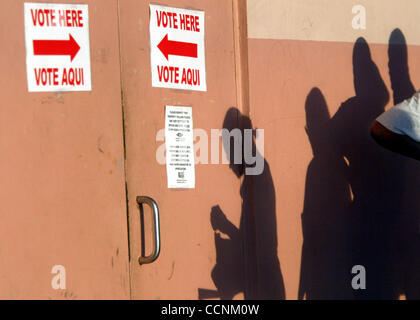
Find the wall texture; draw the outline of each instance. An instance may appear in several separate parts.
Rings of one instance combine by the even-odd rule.
[[[270,167],[275,189],[278,253],[287,299],[305,298],[380,298],[419,297],[419,205],[417,199],[420,186],[420,164],[381,149],[370,139],[369,128],[373,120],[387,108],[411,96],[420,80],[420,52],[417,23],[420,3],[414,0],[394,1],[261,0],[248,0],[249,76],[251,115],[254,127],[265,129],[265,158]],[[351,286],[353,265],[364,265],[367,273],[367,289],[355,291]],[[366,29],[353,30],[353,6],[361,4],[366,8]],[[257,226],[259,234],[263,233],[265,226]]]

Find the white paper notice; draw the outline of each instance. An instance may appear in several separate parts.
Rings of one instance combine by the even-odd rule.
[[[41,3],[24,3],[24,11],[26,54],[26,59],[28,90],[30,92],[82,91],[91,91],[91,74],[88,5]]]
[[[166,160],[168,183],[168,188],[195,188],[195,170],[193,138],[193,130],[192,107],[166,106],[165,121]]]

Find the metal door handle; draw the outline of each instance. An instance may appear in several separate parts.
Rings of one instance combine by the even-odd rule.
[[[160,238],[159,215],[159,211],[157,203],[153,199],[149,197],[143,196],[138,196],[136,200],[139,206],[144,203],[150,206],[153,211],[153,221],[152,219],[154,242],[153,247],[153,251],[150,255],[145,257],[139,256],[138,260],[140,265],[145,264],[149,264],[155,261],[159,257],[160,251]]]

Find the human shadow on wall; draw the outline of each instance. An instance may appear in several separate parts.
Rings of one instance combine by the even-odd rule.
[[[230,168],[239,180],[243,178],[240,190],[242,201],[241,215],[239,229],[234,225],[218,205],[211,208],[210,219],[211,225],[214,231],[216,251],[216,264],[212,271],[211,276],[218,291],[199,289],[199,299],[219,297],[225,300],[232,299],[239,293],[243,293],[245,299],[285,299],[284,285],[277,253],[277,234],[275,192],[273,181],[267,161],[259,154],[255,144],[255,132],[252,128],[251,120],[235,108],[230,108],[227,113],[222,127],[230,132],[239,129],[244,138],[239,146],[243,157],[246,140],[245,129],[253,132],[253,136],[251,140],[253,153],[261,158],[264,164],[264,171],[258,175],[245,175],[247,166],[234,161],[235,145],[233,138],[223,136],[223,144],[225,152],[230,155]]]
[[[400,294],[405,294],[407,299],[420,299],[420,203],[419,199],[420,181],[420,162],[405,157],[399,156],[399,171],[404,180],[404,185],[402,189],[401,205],[399,218],[396,227],[399,233],[399,249],[401,253],[402,260],[400,261],[402,273],[400,287]],[[389,42],[388,52],[389,60],[389,72],[393,94],[393,105],[397,104],[411,97],[416,91],[414,86],[411,81],[409,72],[407,46],[405,38],[401,30],[395,29],[391,34]]]
[[[339,298],[372,299],[396,299],[402,291],[407,291],[402,288],[405,256],[414,250],[406,247],[402,235],[409,231],[403,217],[411,215],[404,212],[403,202],[407,200],[406,188],[418,187],[418,182],[408,181],[405,176],[405,159],[378,146],[370,136],[370,125],[384,111],[389,99],[389,94],[377,68],[371,57],[369,46],[363,38],[359,38],[354,45],[353,54],[353,65],[355,96],[342,103],[335,115],[329,121],[325,115],[326,105],[319,90],[314,88],[307,98],[307,123],[313,127],[318,127],[327,122],[323,140],[319,139],[314,150],[314,158],[309,166],[306,183],[304,210],[302,219],[304,242],[302,254],[301,280],[299,294],[300,299],[305,292],[308,299]],[[394,95],[398,99],[411,93],[407,86],[407,79],[399,70],[406,68],[397,47],[390,47],[389,53]],[[356,265],[362,265],[366,271],[366,289],[353,290],[351,287],[352,269]],[[328,150],[333,156],[328,159],[324,153],[321,157],[316,150]],[[308,133],[313,149],[314,133],[310,129]],[[346,187],[346,183],[351,189],[351,201]],[[314,265],[321,270],[314,271]]]
[[[333,145],[331,131],[331,119],[325,99],[321,92],[318,88],[313,88],[307,98],[305,106],[307,124],[305,128],[313,151],[313,157],[307,169],[304,204],[302,216],[303,239],[300,280],[298,295],[299,299],[347,299],[352,297],[348,267],[349,262],[347,254],[349,250],[348,246],[349,242],[347,228],[349,221],[349,212],[351,201],[351,195],[348,181],[349,169],[343,157]]]

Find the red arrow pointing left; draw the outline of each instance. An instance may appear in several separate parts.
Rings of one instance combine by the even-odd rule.
[[[70,33],[69,36],[69,40],[33,40],[34,55],[66,55],[70,56],[72,62],[80,49],[80,47],[74,39]]]
[[[193,43],[182,42],[169,40],[168,38],[168,34],[166,34],[166,35],[157,46],[163,54],[168,61],[169,59],[169,55],[174,55],[186,57],[197,58],[197,44]]]

